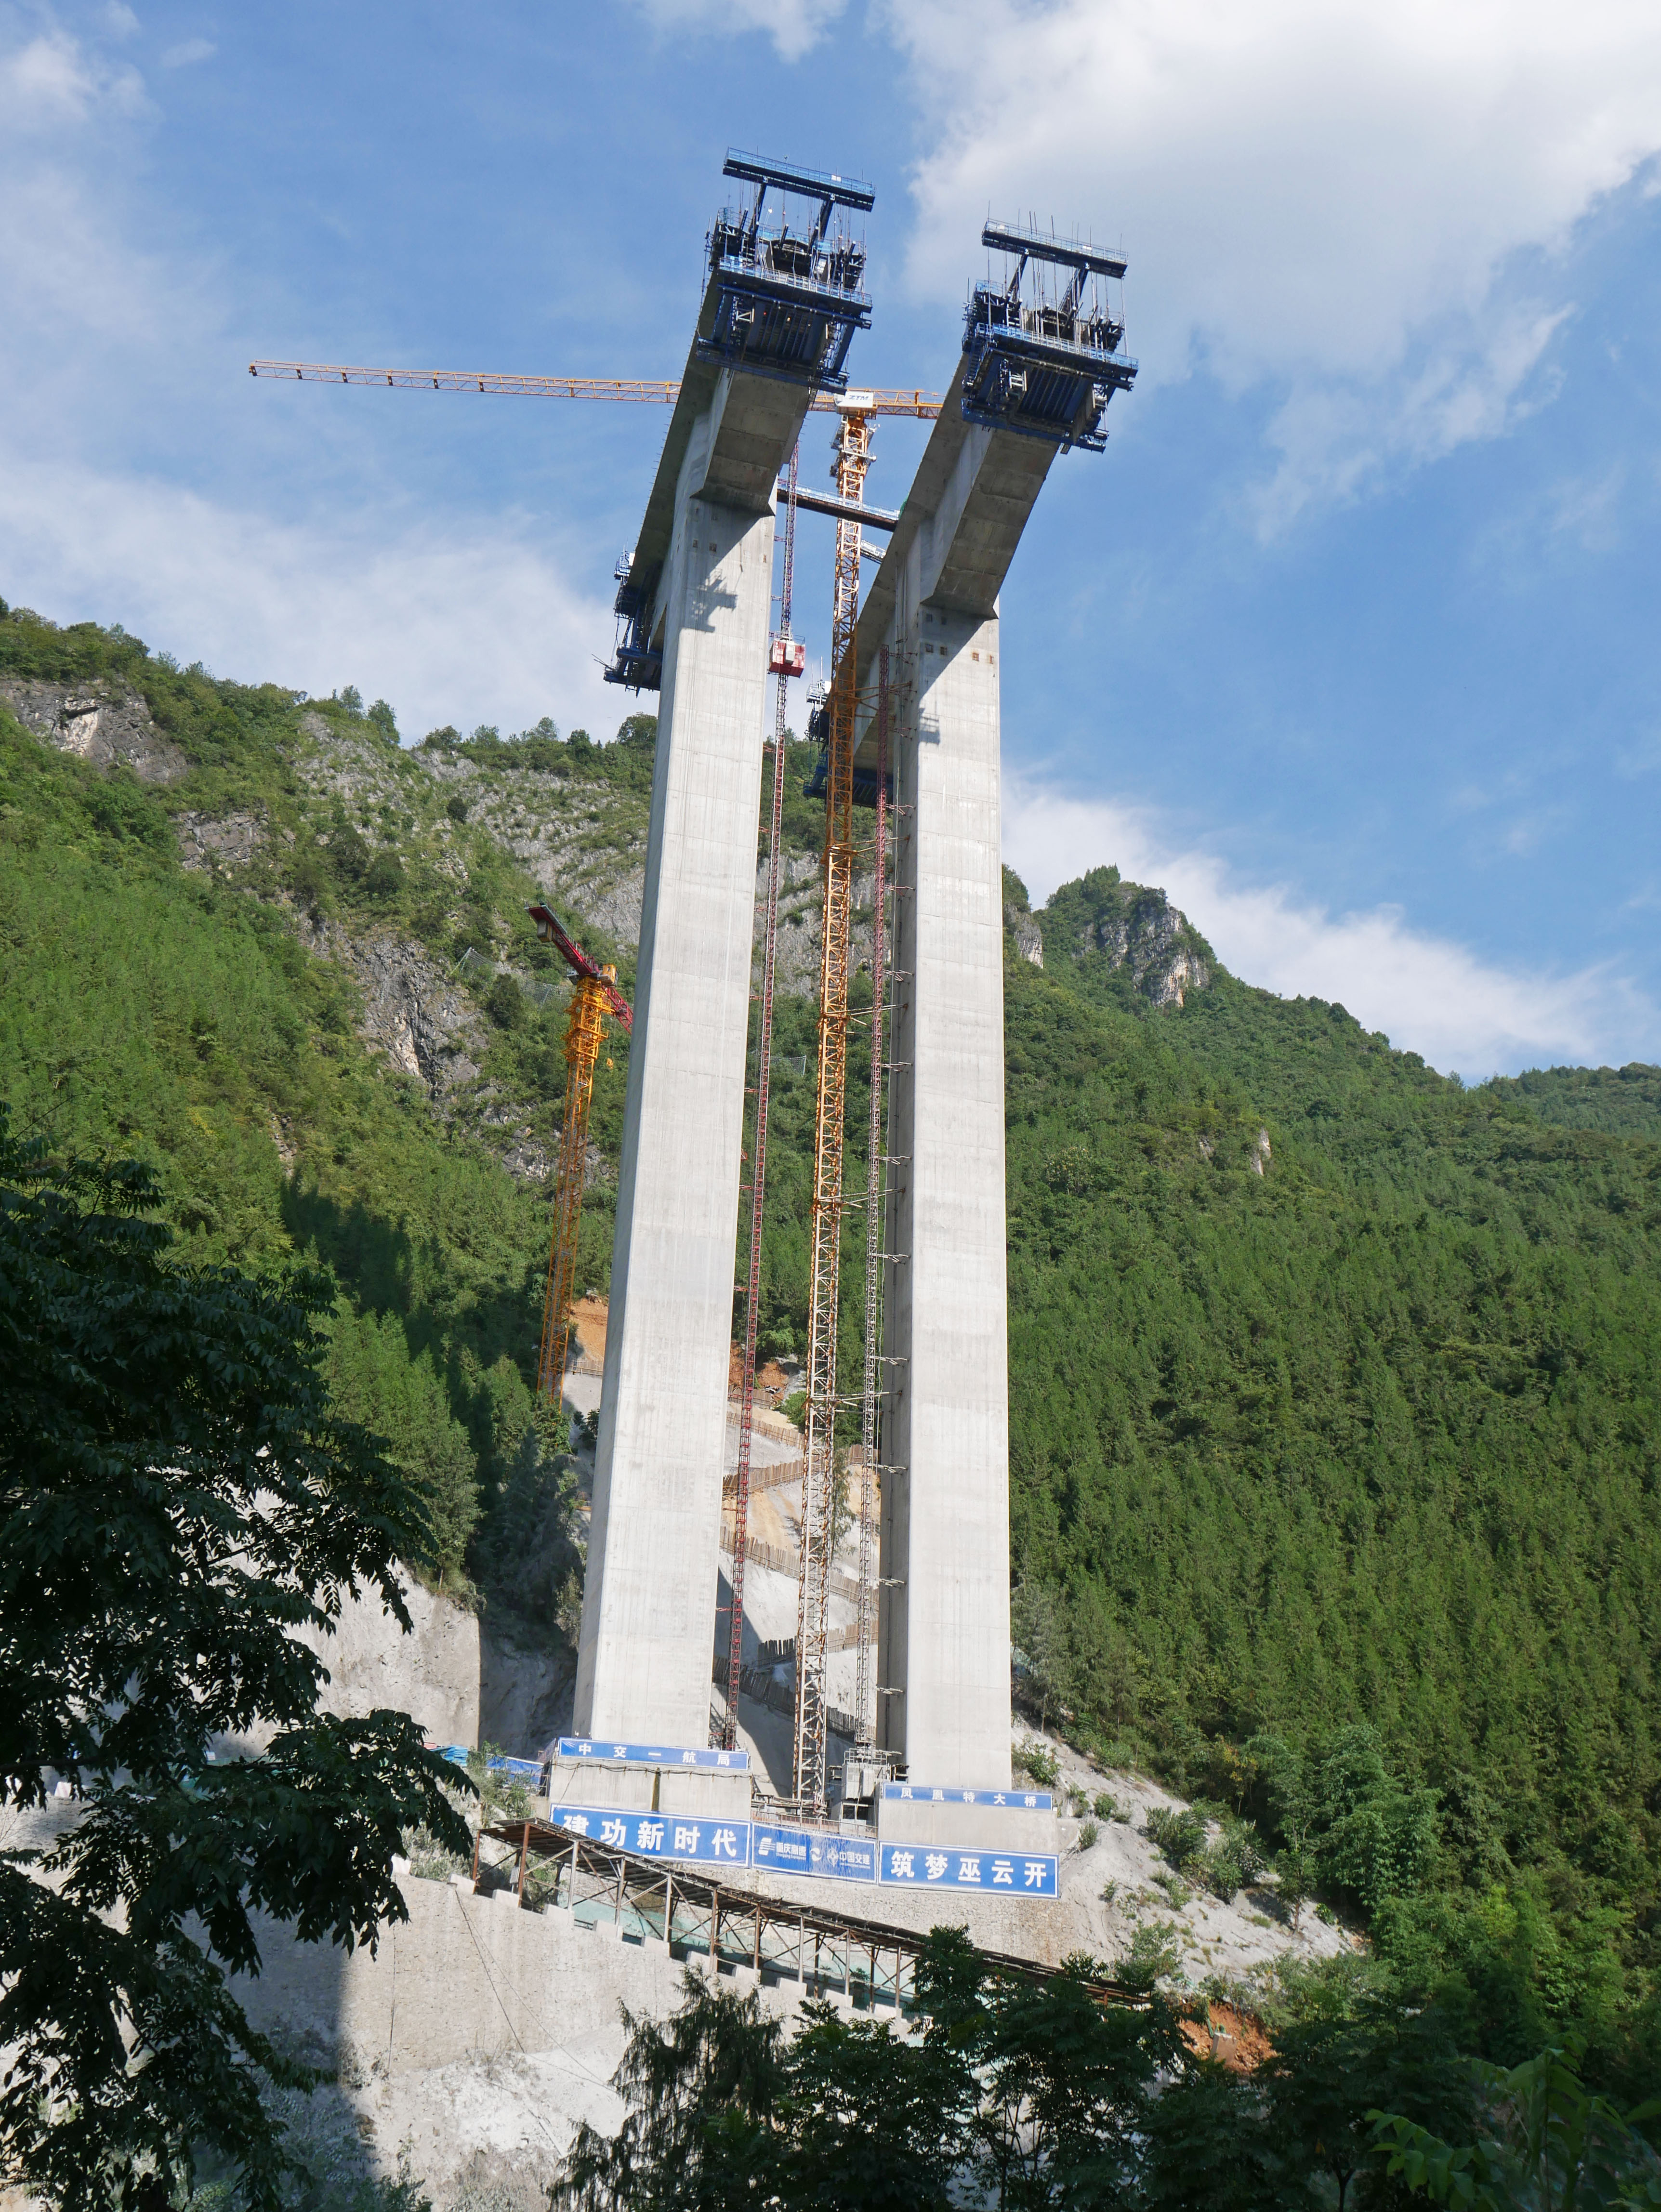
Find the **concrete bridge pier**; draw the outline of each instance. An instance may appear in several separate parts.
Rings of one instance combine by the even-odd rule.
[[[709,1726],[711,1610],[716,1585],[753,923],[755,826],[758,812],[771,587],[774,518],[709,495],[706,464],[712,422],[708,414],[695,426],[678,483],[672,537],[659,597],[662,688],[586,1592],[574,1721],[578,1733],[693,1747],[706,1741]]]
[[[922,550],[913,543],[890,632],[895,818],[894,1018],[891,1033],[891,1135],[884,1325],[887,1393],[884,1423],[877,1738],[922,1783],[998,1789],[1010,1785],[1007,1397],[998,617],[921,602]]]
[[[884,1304],[885,1386],[876,1741],[922,1784],[1007,1790],[1011,1778],[1008,1445],[998,592],[1056,453],[1072,443],[1098,449],[1106,398],[1135,374],[1116,352],[1122,325],[1080,305],[1092,275],[1123,273],[1118,257],[988,226],[983,242],[1019,259],[1013,283],[976,289],[960,361],[860,618],[855,652],[865,726],[856,763],[875,769],[871,728],[879,652],[889,651],[896,882]],[[1022,276],[1031,258],[1074,272],[1065,308],[1022,301]]]

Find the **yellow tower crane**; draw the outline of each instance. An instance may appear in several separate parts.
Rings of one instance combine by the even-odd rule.
[[[568,1073],[560,1157],[545,1298],[537,1382],[538,1392],[557,1402],[562,1390],[569,1344],[579,1231],[586,1172],[587,1129],[594,1075],[608,1010],[629,1033],[632,1031],[631,1009],[615,983],[615,969],[598,964],[570,939],[548,907],[538,903],[526,909],[537,925],[539,940],[555,945],[572,971],[573,990],[563,1046]]]
[[[599,399],[672,405],[679,393],[679,380],[541,376],[492,372],[449,370],[427,371],[261,360],[249,363],[250,376],[340,385],[475,392],[484,394]],[[903,416],[932,421],[940,414],[940,395],[919,389],[873,391],[861,395],[861,411],[867,415]],[[840,412],[839,394],[820,392],[811,401],[811,412]]]
[[[826,1790],[828,1601],[835,1532],[837,1363],[847,1061],[850,935],[855,853],[853,818],[856,712],[854,636],[858,615],[862,500],[874,416],[938,417],[941,395],[918,388],[816,393],[810,411],[837,414],[833,496],[800,489],[793,458],[788,501],[836,518],[837,533],[826,740],[823,911],[803,1499],[792,1792],[813,1808],[823,1808]],[[578,951],[545,908],[533,908],[540,934],[560,945],[578,979],[567,1032],[568,1103],[545,1312],[538,1388],[557,1396],[564,1369],[585,1160],[587,1113],[599,1040],[599,970]],[[251,376],[339,385],[673,404],[680,388],[677,380],[555,377],[476,371],[411,370],[259,360],[248,364]],[[878,1272],[868,1252],[860,1559],[858,1729],[867,1729],[869,1656],[863,1646],[874,1625],[875,1316]],[[883,1006],[873,1006],[867,1243],[878,1242]],[[881,992],[884,822],[888,703],[885,655],[877,723],[881,734],[875,852],[878,890],[873,950],[873,986]],[[771,665],[782,680],[802,671],[801,649],[788,641],[788,597]],[[731,1641],[734,1662],[741,1647],[742,1559],[736,1557]],[[748,1419],[740,1446],[736,1545],[743,1551]],[[776,754],[774,849],[778,846],[782,743]],[[770,1052],[770,989],[764,988],[763,1063]],[[751,1305],[755,1304],[759,1220],[752,1224]],[[611,986],[612,1009],[630,1026],[628,1006]],[[729,1728],[736,1722],[737,1690],[729,1690]],[[757,1158],[765,1160],[765,1128],[757,1132]]]

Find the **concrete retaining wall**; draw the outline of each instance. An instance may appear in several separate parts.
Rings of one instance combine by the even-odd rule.
[[[624,1942],[607,1925],[588,1926],[567,1910],[526,1911],[510,1891],[477,1896],[464,1877],[448,1884],[406,1877],[401,1882],[411,1919],[383,1931],[376,1954],[295,1943],[288,1930],[262,1923],[259,1935],[267,1964],[259,1978],[236,1978],[234,1987],[253,2024],[352,2082],[433,2070],[471,2057],[529,2055],[580,2045],[597,2050],[614,2064],[624,2048],[619,2005],[636,2014],[663,2016],[679,2002],[686,1966],[660,1941]],[[802,2002],[800,1984],[762,1987],[768,2009],[790,2017]],[[721,1977],[726,1987],[756,1987],[756,1977],[744,1970]]]

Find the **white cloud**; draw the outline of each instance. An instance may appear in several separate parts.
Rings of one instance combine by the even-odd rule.
[[[392,702],[406,738],[445,723],[523,727],[545,714],[605,736],[636,702],[603,684],[595,657],[611,645],[610,605],[575,591],[526,531],[507,518],[459,533],[374,510],[313,524],[277,523],[170,485],[70,465],[36,464],[0,447],[0,590],[55,619],[117,621],[186,661],[199,658],[216,673],[252,683],[270,680],[324,695],[348,683]]]
[[[140,111],[144,105],[142,81],[131,67],[108,65],[55,24],[0,53],[0,127],[16,143],[30,137],[53,137],[66,127],[85,123],[100,109],[127,115]]]
[[[1010,775],[1005,782],[1004,854],[1037,901],[1091,867],[1113,862],[1127,879],[1162,886],[1241,979],[1287,997],[1317,996],[1342,1004],[1369,1029],[1384,1031],[1397,1048],[1418,1051],[1434,1066],[1475,1079],[1531,1066],[1657,1056],[1661,1050],[1661,1013],[1634,986],[1605,967],[1563,976],[1494,966],[1455,942],[1416,930],[1394,906],[1335,916],[1284,886],[1245,884],[1215,855],[1173,845],[1146,811],[1108,801],[1076,799],[1032,780]]]
[[[198,36],[181,42],[165,50],[161,56],[161,65],[167,69],[174,69],[192,64],[210,58],[217,50],[215,43]]]
[[[842,15],[847,0],[636,0],[636,3],[660,31],[709,31],[728,39],[736,32],[761,31],[770,36],[781,58],[790,64],[799,60],[818,44],[826,31]]]
[[[888,0],[888,21],[909,59],[926,142],[913,180],[920,220],[910,264],[915,281],[936,293],[960,291],[988,208],[1007,218],[1030,211],[1126,246],[1130,341],[1149,386],[1204,366],[1235,392],[1266,383],[1284,396],[1270,438],[1282,458],[1257,520],[1278,528],[1311,499],[1353,496],[1384,471],[1502,431],[1536,392],[1537,365],[1565,304],[1551,261],[1589,210],[1661,152],[1661,10],[1645,0]]]
[[[0,384],[12,404],[0,413],[0,592],[58,620],[118,620],[158,647],[246,681],[270,679],[324,694],[346,683],[391,700],[407,733],[448,722],[520,727],[545,714],[607,734],[634,702],[602,683],[595,656],[610,652],[612,625],[608,600],[573,587],[547,531],[514,515],[434,519],[326,424],[289,424],[246,409],[246,353],[225,325],[235,303],[212,261],[149,245],[156,226],[128,182],[131,164],[111,118],[134,112],[133,79],[54,28],[0,52],[0,114],[52,112],[58,126],[27,145],[0,127]],[[199,449],[216,455],[209,481],[238,487],[206,495],[127,457],[167,447],[181,419],[190,428],[174,470],[186,476]],[[297,455],[328,512],[295,520]],[[346,489],[338,462],[351,448]]]

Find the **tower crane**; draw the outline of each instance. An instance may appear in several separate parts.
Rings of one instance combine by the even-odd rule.
[[[737,1723],[750,1450],[783,782],[783,726],[787,679],[802,674],[806,654],[790,634],[794,509],[800,505],[836,520],[830,690],[825,705],[825,819],[808,1340],[792,1793],[817,1810],[824,1802],[827,1718],[828,1602],[835,1537],[837,1368],[847,1062],[850,945],[855,852],[854,828],[856,699],[852,641],[858,614],[862,526],[893,527],[898,517],[863,505],[874,417],[938,418],[941,395],[913,388],[816,392],[809,411],[837,415],[832,495],[800,486],[796,455],[779,490],[786,504],[781,631],[771,641],[769,672],[778,677],[770,883],[766,919],[739,1459],[734,1490],[734,1540],[725,1741],[733,1743]],[[556,1395],[563,1373],[582,1187],[587,1109],[600,1031],[599,972],[542,907],[534,908],[540,936],[558,945],[578,978],[566,1036],[567,1110],[544,1316],[538,1388]],[[400,369],[255,359],[249,375],[291,381],[673,405],[678,380],[542,376],[479,371]],[[862,1644],[874,1625],[875,1300],[879,1273],[868,1251],[858,1619],[858,1729],[869,1734],[869,1656]],[[872,1251],[881,1240],[876,1189],[881,1152],[883,872],[888,703],[885,657],[880,704],[873,968],[871,1133],[865,1209]],[[629,1008],[611,986],[612,1009],[628,1027]]]
[[[249,363],[250,376],[351,386],[376,386],[393,388],[472,392],[484,394],[596,399],[673,405],[680,390],[679,381],[618,378],[554,377],[477,371],[398,369],[260,360]],[[873,391],[861,396],[861,410],[869,415],[910,416],[932,422],[940,412],[940,395],[919,389]],[[810,411],[838,412],[842,395],[818,392],[811,402]]]
[[[563,1043],[568,1073],[559,1165],[545,1288],[537,1381],[538,1393],[557,1402],[561,1393],[567,1355],[587,1155],[587,1134],[594,1075],[607,1012],[630,1033],[632,1030],[631,1007],[617,986],[615,968],[597,963],[569,937],[547,905],[539,903],[526,909],[536,924],[539,940],[554,945],[572,972],[573,989]]]

